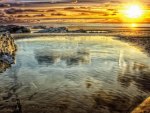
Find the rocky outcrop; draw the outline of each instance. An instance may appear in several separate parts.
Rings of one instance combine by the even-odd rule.
[[[86,30],[80,29],[78,30],[70,31],[70,33],[87,33]]]
[[[28,27],[14,25],[9,25],[3,26],[4,25],[0,26],[0,32],[7,32],[7,31],[11,33],[30,33],[31,32],[30,29],[26,28]]]
[[[40,25],[36,26],[33,26],[32,29],[46,29],[48,27],[45,26]]]
[[[64,27],[60,27],[56,28],[52,27],[45,29],[47,28],[44,29],[43,27],[39,27],[37,28],[42,28],[45,30],[41,30],[36,33],[87,33],[85,32],[87,31],[82,29],[69,31],[68,28]]]
[[[148,98],[134,110],[130,113],[150,113],[150,97]]]
[[[9,34],[11,33],[5,33],[1,35],[0,38],[0,65],[1,69],[0,67],[0,72],[3,72],[4,71],[14,63],[15,59],[16,45],[15,45],[13,37]]]
[[[68,31],[69,30],[65,27],[61,27],[55,28],[51,27],[43,30],[41,30],[36,33],[67,33]]]

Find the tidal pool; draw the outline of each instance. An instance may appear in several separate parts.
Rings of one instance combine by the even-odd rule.
[[[50,36],[48,37],[42,37],[22,39],[16,40],[18,48],[16,55],[16,63],[4,72],[0,74],[0,113],[70,113],[127,113],[131,112],[134,108],[146,98],[150,96],[150,58],[143,52],[139,49],[124,42],[118,41],[115,37],[97,36]]]

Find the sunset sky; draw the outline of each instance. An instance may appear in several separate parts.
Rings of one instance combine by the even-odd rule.
[[[10,23],[14,22],[41,23],[59,22],[62,23],[68,22],[73,23],[77,22],[80,23],[150,23],[150,1],[148,0],[77,0],[79,1],[73,0],[42,0],[42,2],[49,2],[51,3],[39,4],[41,3],[34,5],[34,3],[22,6],[17,6],[1,7],[0,10],[0,21],[1,23],[10,22]],[[20,3],[25,2],[40,2],[40,0],[11,0],[1,0],[1,3],[16,2]],[[134,18],[129,18],[132,17],[136,17],[135,13],[136,9],[130,10],[128,9],[132,9],[132,6],[137,6],[139,10],[137,11],[138,17]],[[126,14],[125,12],[129,12],[131,14]],[[141,13],[140,15],[138,14]]]
[[[119,2],[117,1],[122,2],[131,2],[131,1],[135,2],[139,1],[137,2],[149,2],[149,0],[0,0],[5,2],[8,1],[35,1],[35,2],[39,1],[44,2],[42,1],[53,2],[75,2],[73,1],[82,2],[96,2],[94,3],[101,2]]]

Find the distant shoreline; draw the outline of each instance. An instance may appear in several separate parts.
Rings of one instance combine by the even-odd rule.
[[[146,34],[139,33],[135,33],[133,32],[129,34],[129,32],[125,32],[119,33],[111,32],[113,33],[26,33],[16,34],[12,34],[12,36],[16,39],[14,40],[23,39],[40,37],[51,36],[111,36],[115,38],[116,40],[125,41],[123,42],[128,43],[132,45],[133,44],[141,48],[142,50],[143,51],[144,51],[150,55],[150,39],[149,32]]]
[[[20,34],[12,34],[12,35],[15,39],[28,38],[40,37],[49,36],[112,36],[108,33],[109,34],[105,33],[22,33]]]
[[[150,31],[131,31],[133,32],[129,31],[117,31],[119,32],[111,31],[113,32],[99,33],[20,33],[12,34],[12,35],[15,39],[26,38],[38,37],[51,36],[112,36],[117,37],[122,39],[123,38],[127,38],[125,39],[130,38],[150,38]]]

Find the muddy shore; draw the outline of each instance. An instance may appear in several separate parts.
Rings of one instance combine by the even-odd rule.
[[[144,33],[140,32],[134,32],[136,33],[126,34],[127,33],[122,34],[118,34],[117,37],[119,37],[119,40],[124,41],[127,43],[131,43],[129,44],[134,45],[136,46],[144,52],[146,52],[149,56],[150,54],[150,39],[149,32]]]

